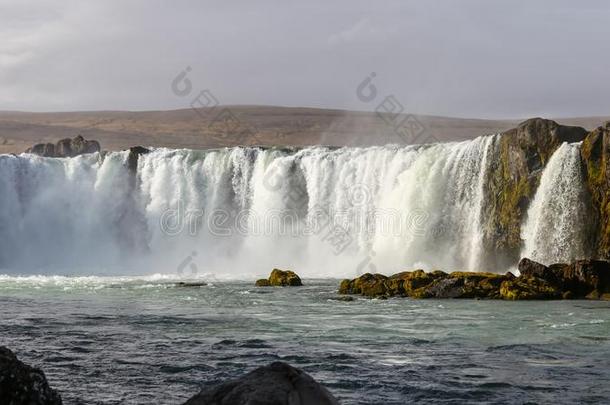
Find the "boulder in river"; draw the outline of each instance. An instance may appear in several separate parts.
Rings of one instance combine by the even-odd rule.
[[[597,260],[579,260],[569,264],[555,264],[546,266],[524,257],[519,264],[520,276],[516,277],[511,273],[501,274],[485,272],[453,272],[448,274],[441,271],[425,272],[423,270],[407,271],[388,276],[368,273],[354,279],[344,279],[339,286],[339,294],[354,294],[372,298],[384,298],[396,296],[403,296],[415,298],[478,298],[516,300],[576,298],[601,299],[610,299],[610,262]]]
[[[511,276],[492,273],[456,272],[448,274],[438,270],[431,272],[425,272],[421,270],[414,270],[395,274],[389,277],[381,274],[373,274],[367,273],[352,280],[346,279],[341,282],[339,289],[339,294],[357,294],[372,298],[379,298],[397,296],[406,296],[416,298],[499,298],[499,288],[501,283]]]
[[[568,297],[575,298],[610,299],[610,262],[599,260],[578,260],[572,263],[559,263],[546,266],[525,258],[519,262],[519,270],[522,277],[536,277],[543,280],[563,293],[570,293]]]
[[[286,271],[278,269],[273,269],[268,279],[260,279],[256,281],[255,285],[260,287],[273,286],[302,286],[302,282],[300,278],[297,274],[292,271]]]
[[[500,287],[500,297],[507,300],[536,300],[555,299],[562,298],[563,296],[559,288],[541,278],[530,276],[521,276],[512,280],[508,280],[502,283]]]
[[[303,371],[282,362],[275,362],[270,365],[258,368],[240,378],[203,389],[200,393],[188,400],[184,405],[222,405],[226,404],[237,405],[334,405],[339,403],[328,390]]]
[[[271,286],[269,279],[259,279],[255,281],[255,286],[260,287],[267,287]]]
[[[61,405],[62,401],[60,395],[50,387],[42,370],[30,366],[18,360],[14,353],[5,347],[0,347],[0,403],[11,405]]]

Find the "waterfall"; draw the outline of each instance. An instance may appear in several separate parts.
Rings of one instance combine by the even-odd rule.
[[[587,244],[588,225],[591,214],[585,184],[580,154],[581,143],[571,144],[563,143],[554,153],[543,171],[537,191],[528,211],[527,218],[522,228],[522,238],[524,242],[523,256],[547,264],[559,262],[567,262],[588,257]]]
[[[98,153],[67,159],[44,158],[31,155],[0,155],[0,268],[22,267],[43,270],[48,266],[59,268],[66,266],[100,268],[109,263],[117,262],[120,258],[119,224],[128,192],[129,174],[124,165],[127,156],[126,152],[110,153],[104,160]]]
[[[302,149],[238,147],[204,151],[155,149],[139,158],[135,190],[131,185],[126,152],[86,155],[70,159],[43,158],[30,155],[0,155],[0,268],[58,272],[91,268],[142,273],[219,274],[235,277],[252,277],[268,273],[272,267],[292,268],[307,277],[350,277],[365,271],[393,272],[410,269],[486,270],[483,247],[483,213],[487,180],[500,137],[489,136],[463,142],[427,145],[350,148],[307,147]]]

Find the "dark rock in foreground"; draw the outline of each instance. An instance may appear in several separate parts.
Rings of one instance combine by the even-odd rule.
[[[545,266],[527,259],[522,259],[519,264],[520,277],[536,278],[543,281],[557,290],[567,298],[610,299],[610,262],[598,260],[579,260],[569,264],[561,263]]]
[[[216,386],[204,389],[185,403],[185,405],[272,405],[333,405],[339,403],[329,391],[304,372],[285,363],[275,362],[268,366],[261,367],[235,380],[223,383]]]
[[[610,262],[593,260],[582,260],[569,264],[554,264],[549,267],[525,258],[519,262],[520,277],[516,277],[510,273],[504,274],[473,272],[454,272],[449,274],[439,271],[427,273],[422,270],[398,273],[389,277],[379,274],[365,274],[353,280],[346,279],[341,282],[338,294],[357,294],[372,298],[385,298],[395,296],[418,298],[476,298],[513,300],[586,298],[591,299],[610,299]]]
[[[297,274],[292,271],[285,271],[277,269],[273,269],[268,279],[260,279],[256,281],[255,285],[259,287],[276,286],[302,286],[302,282],[300,278]]]
[[[68,138],[60,140],[56,144],[46,143],[37,144],[26,150],[26,153],[30,153],[45,157],[57,157],[64,158],[77,156],[83,154],[99,152],[100,150],[100,143],[94,140],[86,140],[80,135],[79,135],[72,139]]]
[[[0,403],[10,405],[61,405],[62,401],[60,396],[57,392],[50,388],[43,372],[39,369],[29,366],[18,360],[16,356],[8,349],[4,347],[0,347]]]

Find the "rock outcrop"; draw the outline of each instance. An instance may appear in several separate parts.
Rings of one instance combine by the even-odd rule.
[[[292,271],[285,271],[278,269],[273,269],[268,279],[260,279],[256,281],[255,285],[259,287],[276,286],[302,286],[302,282],[300,278],[297,274]]]
[[[271,286],[271,285],[268,279],[259,279],[255,281],[255,286],[260,287],[267,287]]]
[[[138,162],[140,155],[146,154],[150,152],[150,150],[144,147],[140,146],[130,147],[127,163],[129,169],[132,173],[136,173],[137,171]]]
[[[502,282],[515,278],[512,274],[503,275],[492,273],[459,272],[447,273],[440,271],[435,271],[427,273],[422,270],[417,270],[410,272],[403,272],[387,277],[383,275],[367,273],[353,280],[346,279],[341,282],[339,289],[339,294],[357,294],[372,298],[384,298],[396,296],[419,298],[499,298],[499,289]]]
[[[90,153],[100,152],[100,143],[94,140],[85,140],[80,134],[73,139],[67,138],[60,140],[56,144],[46,143],[37,144],[26,150],[26,153],[30,153],[45,157],[58,157],[62,158],[78,156],[78,155]]]
[[[354,294],[372,298],[386,298],[396,296],[419,298],[473,298],[519,300],[532,299],[560,299],[565,298],[610,299],[610,262],[594,260],[582,260],[569,264],[554,264],[549,267],[525,258],[519,264],[520,276],[516,277],[511,273],[503,274],[472,272],[454,272],[449,274],[439,271],[427,273],[422,270],[403,272],[388,277],[384,275],[368,273],[352,280],[344,279],[339,286],[339,294]]]
[[[285,363],[275,362],[270,365],[258,368],[238,379],[204,389],[185,403],[185,405],[253,405],[257,404],[264,405],[334,405],[339,403],[329,391],[304,372]]]
[[[557,148],[564,142],[581,142],[587,135],[587,131],[581,127],[563,126],[553,121],[540,118],[534,118],[523,122],[516,127],[503,133],[498,142],[490,177],[486,182],[487,195],[485,205],[485,218],[488,218],[487,231],[484,242],[491,258],[495,258],[497,267],[504,267],[518,260],[522,245],[520,232],[526,210],[537,189],[543,169]]]
[[[596,230],[591,235],[591,239],[589,242],[594,248],[595,256],[603,258],[610,258],[610,122],[606,122],[605,124],[590,132],[582,143],[581,154],[586,171],[586,177],[587,187],[591,196],[594,213],[594,219],[596,226]]]
[[[563,295],[570,298],[610,299],[610,262],[598,260],[579,260],[569,264],[560,263],[546,266],[536,263],[533,265],[531,260],[523,259],[518,266],[522,277],[535,278],[543,281],[557,290]]]
[[[10,405],[61,405],[62,401],[60,395],[54,390],[50,388],[43,371],[25,364],[17,359],[14,353],[4,347],[0,347],[0,403]]]

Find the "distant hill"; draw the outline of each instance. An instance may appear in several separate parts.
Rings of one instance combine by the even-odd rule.
[[[131,112],[123,111],[68,112],[54,113],[0,112],[0,153],[20,153],[33,144],[44,142],[55,142],[60,139],[81,134],[86,138],[99,140],[104,150],[121,150],[135,145],[201,149],[241,144],[252,145],[290,145],[299,146],[319,144],[337,146],[359,146],[457,141],[503,131],[515,126],[520,120],[490,120],[453,118],[433,116],[394,116],[387,114],[381,116],[376,113],[326,109],[261,106],[219,106],[213,109]],[[583,118],[555,119],[560,123],[583,126],[591,130],[610,117],[588,117]]]

